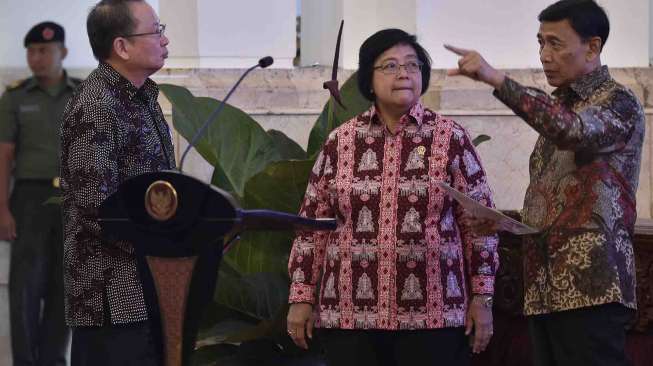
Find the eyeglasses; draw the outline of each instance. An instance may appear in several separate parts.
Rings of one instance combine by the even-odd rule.
[[[401,67],[405,69],[407,73],[416,73],[420,71],[423,64],[420,60],[415,60],[413,61],[409,61],[404,64],[400,64],[395,61],[388,61],[379,66],[376,66],[372,69],[379,70],[384,74],[389,75],[399,74]]]
[[[125,38],[141,36],[152,35],[157,35],[161,37],[165,34],[166,24],[158,24],[158,30],[154,32],[139,33],[133,34],[122,35],[121,37]]]

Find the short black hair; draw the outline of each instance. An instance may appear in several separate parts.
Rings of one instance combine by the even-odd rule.
[[[610,29],[609,21],[605,10],[593,0],[561,0],[544,9],[538,16],[539,22],[552,22],[564,20],[568,20],[571,26],[584,42],[593,37],[600,37],[602,42],[601,49],[606,44]]]
[[[422,94],[424,94],[428,88],[430,80],[431,70],[431,59],[428,53],[417,41],[416,36],[409,34],[401,29],[385,29],[375,33],[364,41],[359,50],[359,65],[357,75],[358,88],[363,96],[370,101],[375,101],[375,96],[371,89],[375,61],[385,51],[397,45],[403,44],[411,46],[415,51],[419,60],[423,63],[421,70],[422,78]]]
[[[87,18],[87,31],[91,47],[95,58],[99,61],[104,61],[110,57],[114,39],[119,36],[132,33],[136,26],[136,23],[131,14],[131,11],[128,5],[129,3],[140,2],[144,0],[102,0],[91,9]]]

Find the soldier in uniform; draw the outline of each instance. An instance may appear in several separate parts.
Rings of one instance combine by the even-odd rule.
[[[14,365],[65,365],[70,332],[64,323],[62,222],[59,205],[44,205],[49,198],[60,195],[59,189],[60,121],[64,108],[80,80],[69,77],[61,65],[68,52],[64,44],[64,29],[54,22],[44,22],[34,26],[24,38],[28,64],[33,76],[15,83],[7,89],[0,99],[0,239],[11,241],[11,254],[9,288],[12,350]],[[13,190],[9,197],[11,176],[15,179]]]

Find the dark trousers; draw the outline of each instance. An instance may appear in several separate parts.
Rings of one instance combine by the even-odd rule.
[[[97,327],[74,327],[73,332],[71,354],[71,366],[160,366],[162,363],[156,351],[150,327],[148,322],[142,322],[113,325],[105,319],[105,325]]]
[[[12,353],[14,366],[33,365],[65,365],[70,331],[65,325],[64,314],[63,279],[63,246],[62,223],[59,205],[43,205],[45,201],[51,197],[60,195],[59,191],[51,186],[51,182],[46,181],[40,182],[33,181],[25,182],[17,181],[11,199],[11,211],[17,224],[17,238],[11,245],[10,273],[9,278],[9,298]]]
[[[608,304],[542,315],[528,317],[529,329],[533,350],[534,366],[623,366],[630,365],[625,356],[625,327],[634,315],[634,311],[616,303]]]
[[[318,334],[325,349],[328,366],[432,366],[466,366],[470,364],[471,355],[468,340],[464,333],[464,328],[445,328],[432,330],[398,331],[362,330],[318,329]]]

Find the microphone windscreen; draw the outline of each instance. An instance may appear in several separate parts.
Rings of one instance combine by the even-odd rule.
[[[267,56],[262,58],[258,61],[258,65],[262,68],[265,68],[273,64],[274,61],[272,57],[271,56]]]

